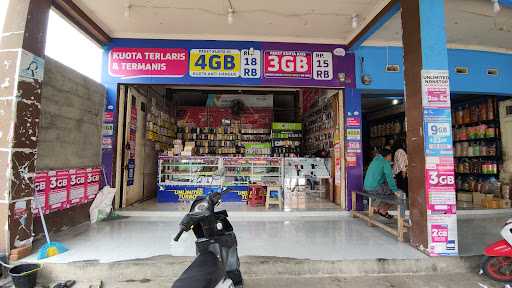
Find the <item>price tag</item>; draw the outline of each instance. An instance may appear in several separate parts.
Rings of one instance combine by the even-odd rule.
[[[190,52],[190,57],[189,74],[193,77],[240,77],[240,51],[235,49],[192,49]]]
[[[243,49],[241,52],[241,78],[260,78],[261,74],[261,54],[260,50],[248,49]]]
[[[333,76],[332,53],[328,52],[313,52],[313,78],[316,80],[332,80]]]

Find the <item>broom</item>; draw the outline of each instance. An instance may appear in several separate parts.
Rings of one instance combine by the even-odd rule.
[[[41,208],[40,207],[39,212],[47,243],[45,244],[39,249],[38,254],[38,260],[44,259],[50,257],[63,253],[69,250],[69,249],[59,242],[51,242],[49,236],[46,224],[43,213]]]

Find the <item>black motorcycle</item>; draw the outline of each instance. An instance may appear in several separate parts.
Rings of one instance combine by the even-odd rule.
[[[228,219],[228,214],[225,210],[215,211],[215,207],[221,202],[222,195],[229,191],[226,189],[221,192],[214,192],[206,196],[198,196],[192,203],[189,213],[184,217],[180,223],[180,229],[174,240],[177,242],[183,233],[192,230],[197,238],[196,243],[196,258],[192,263],[173,284],[172,288],[243,288],[243,280],[240,269],[240,264],[237,249],[237,240],[231,224]]]

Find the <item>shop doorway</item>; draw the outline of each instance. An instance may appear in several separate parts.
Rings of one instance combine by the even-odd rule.
[[[492,95],[475,95],[453,94],[451,98],[452,118],[452,129],[455,176],[455,184],[458,210],[469,210],[465,213],[479,210],[510,209],[512,204],[510,199],[512,178],[512,161],[510,157],[512,153],[512,100],[508,97]],[[363,136],[364,168],[368,166],[374,155],[383,149],[392,149],[393,152],[405,142],[406,134],[406,123],[404,106],[402,97],[383,95],[363,95]]]
[[[248,210],[302,210],[345,209],[344,168],[341,145],[342,123],[339,98],[343,94],[335,90],[274,89],[215,87],[180,87],[160,85],[120,85],[119,93],[116,168],[116,208],[135,207],[168,211],[184,209],[186,203],[200,194],[205,194],[228,185],[232,191],[225,199],[226,204],[235,209]],[[261,202],[252,204],[251,192],[254,186],[262,186],[263,192]],[[273,193],[270,197],[281,197],[281,205],[266,206],[267,193]]]

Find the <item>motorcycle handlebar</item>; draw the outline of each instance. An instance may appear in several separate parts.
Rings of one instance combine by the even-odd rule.
[[[178,242],[180,238],[185,231],[186,230],[182,227],[181,226],[180,230],[176,236],[175,235],[174,241],[177,242]]]

